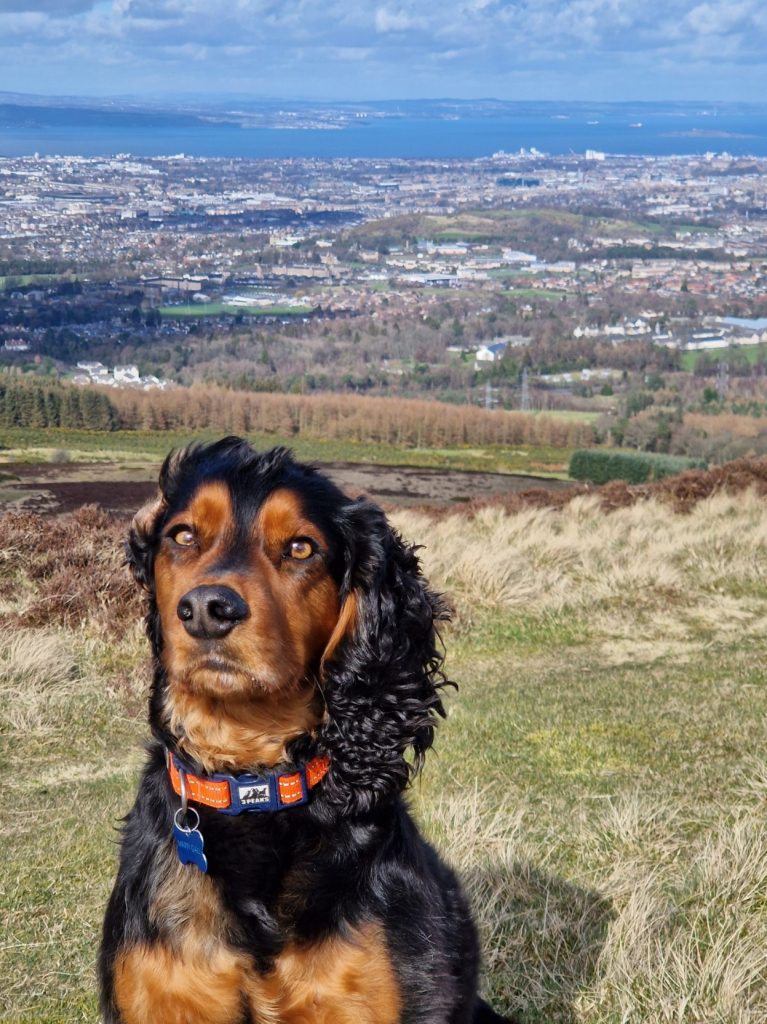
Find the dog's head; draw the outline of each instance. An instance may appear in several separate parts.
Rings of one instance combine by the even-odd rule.
[[[432,742],[436,715],[444,714],[438,691],[444,681],[434,623],[445,615],[439,598],[427,589],[414,551],[403,544],[378,507],[363,499],[350,499],[318,471],[295,461],[285,448],[259,454],[240,438],[228,438],[210,445],[195,445],[170,455],[161,469],[159,498],[136,514],[128,543],[128,561],[137,580],[149,593],[148,629],[157,663],[151,709],[154,731],[173,742],[190,742],[194,756],[217,767],[254,767],[272,751],[273,759],[310,750],[331,756],[331,770],[322,787],[327,797],[346,808],[364,808],[403,789]]]

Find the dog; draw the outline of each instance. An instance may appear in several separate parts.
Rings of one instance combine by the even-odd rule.
[[[440,597],[427,588],[414,549],[403,544],[378,506],[363,498],[350,499],[315,468],[296,461],[284,447],[260,454],[242,439],[231,437],[171,453],[161,468],[158,497],[135,516],[126,547],[128,565],[148,596],[147,630],[155,667],[148,708],[152,738],[134,806],[124,821],[117,879],[106,911],[99,960],[101,1007],[105,1024],[485,1024],[503,1020],[476,994],[480,959],[475,925],[457,879],[419,833],[401,797],[433,742],[445,679],[436,626],[447,616]]]

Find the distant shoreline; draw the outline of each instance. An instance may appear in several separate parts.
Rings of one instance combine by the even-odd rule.
[[[702,139],[722,140],[733,156],[767,157],[767,105],[643,104],[540,104],[444,101],[395,104],[256,104],[199,108],[98,105],[97,101],[55,102],[46,98],[34,103],[0,96],[0,157],[49,156],[104,157],[115,153],[144,157],[167,157],[182,153],[191,158],[264,159],[442,159],[471,160],[491,157],[494,153],[560,156],[589,151],[616,156],[667,158],[699,155]]]
[[[662,133],[662,137],[667,138],[711,138],[734,139],[759,139],[758,135],[743,133],[712,130],[695,128],[687,131]]]

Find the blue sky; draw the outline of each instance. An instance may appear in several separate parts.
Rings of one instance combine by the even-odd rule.
[[[616,100],[709,100],[760,101],[767,96],[767,2],[761,0],[428,0],[73,0],[0,0],[0,90],[53,95],[131,95],[158,98],[231,95],[326,100],[495,97],[503,99]]]

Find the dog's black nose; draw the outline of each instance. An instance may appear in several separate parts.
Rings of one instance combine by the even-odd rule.
[[[246,618],[248,611],[245,601],[231,588],[220,586],[198,586],[190,591],[181,598],[177,607],[177,613],[188,633],[195,638],[219,639],[229,633],[235,626]]]

